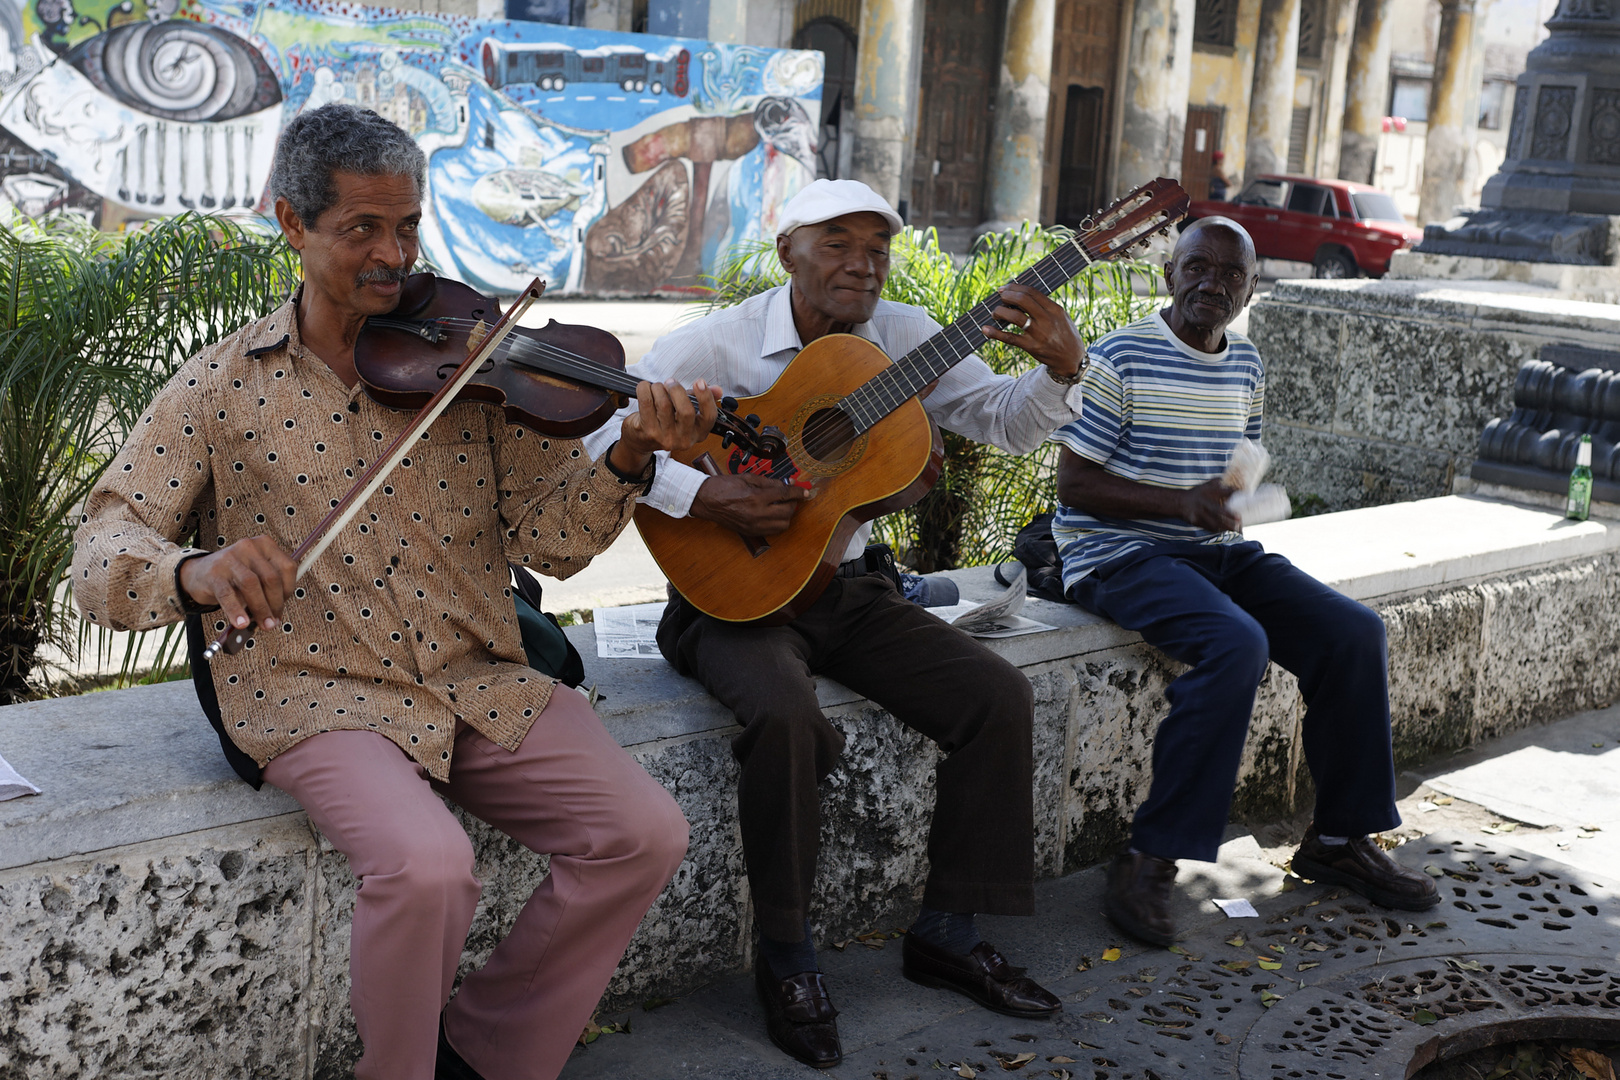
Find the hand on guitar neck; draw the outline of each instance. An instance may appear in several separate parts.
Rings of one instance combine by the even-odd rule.
[[[993,311],[995,318],[1016,329],[1003,329],[999,326],[987,325],[980,328],[986,337],[1019,348],[1047,367],[1053,376],[1065,379],[1075,376],[1083,366],[1084,346],[1074,325],[1063,308],[1038,289],[1011,281],[999,290],[1000,304]]]

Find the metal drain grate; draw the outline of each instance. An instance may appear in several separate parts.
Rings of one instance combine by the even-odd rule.
[[[1051,987],[1065,998],[1065,1014],[1048,1026],[1008,1020],[974,1023],[970,1030],[992,1036],[963,1046],[960,1020],[908,1035],[911,1045],[867,1047],[838,1074],[899,1080],[957,1073],[962,1065],[983,1076],[1014,1070],[1028,1077],[1068,1076],[1075,1080],[1164,1080],[1187,1078],[1368,1080],[1403,1079],[1430,1062],[1510,1039],[1547,1037],[1620,1038],[1620,896],[1562,864],[1503,847],[1431,836],[1396,849],[1398,860],[1436,874],[1446,901],[1429,913],[1390,912],[1345,892],[1306,888],[1259,904],[1262,919],[1233,921],[1181,944],[1180,951],[1139,955],[1121,965],[1102,964]],[[1227,944],[1234,932],[1244,935],[1242,948]]]

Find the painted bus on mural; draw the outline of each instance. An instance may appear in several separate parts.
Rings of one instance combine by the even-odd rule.
[[[575,83],[613,83],[626,92],[650,91],[657,95],[667,90],[676,97],[685,97],[689,89],[690,50],[674,47],[663,53],[648,53],[634,46],[614,45],[582,50],[558,43],[517,43],[486,39],[482,49],[484,72],[490,86],[498,88],[514,84],[533,84],[542,90],[555,91]]]

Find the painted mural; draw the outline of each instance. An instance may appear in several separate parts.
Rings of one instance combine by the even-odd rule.
[[[422,232],[424,253],[445,273],[489,292],[513,293],[538,274],[558,292],[641,292],[693,286],[735,240],[772,237],[781,203],[815,177],[815,144],[823,68],[821,54],[543,24],[403,11],[319,0],[0,0],[0,195],[31,217],[62,209],[110,224],[191,210],[253,217],[270,212],[265,186],[280,125],[303,110],[338,101],[374,109],[412,134],[428,157],[429,181]]]

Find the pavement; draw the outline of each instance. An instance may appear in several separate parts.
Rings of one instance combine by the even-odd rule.
[[[1247,1076],[1254,1055],[1297,1044],[1263,1042],[1266,1021],[1283,1022],[1283,1009],[1274,1015],[1236,997],[1206,1015],[1216,1047],[1146,1041],[1141,1028],[1115,1025],[1127,1008],[1147,1009],[1140,1022],[1175,1027],[1151,1002],[1187,1010],[1199,978],[1230,978],[1220,971],[1188,973],[1187,963],[1238,940],[1280,933],[1272,928],[1315,908],[1315,917],[1367,938],[1351,922],[1372,928],[1377,951],[1298,952],[1292,936],[1277,951],[1294,950],[1281,977],[1344,956],[1340,966],[1405,960],[1415,971],[1382,970],[1413,982],[1411,1001],[1385,1005],[1377,1037],[1405,1053],[1439,1030],[1412,1026],[1436,1021],[1415,1008],[1427,956],[1454,954],[1438,966],[1487,962],[1473,981],[1483,986],[1491,970],[1514,976],[1502,957],[1547,961],[1537,949],[1577,948],[1595,964],[1611,964],[1620,934],[1612,896],[1577,937],[1546,932],[1531,940],[1531,923],[1503,924],[1519,935],[1505,948],[1487,935],[1508,933],[1474,925],[1449,906],[1400,922],[1335,890],[1297,880],[1283,870],[1309,821],[1305,814],[1292,820],[1232,825],[1215,864],[1181,862],[1176,915],[1183,949],[1180,955],[1137,944],[1116,931],[1100,914],[1104,867],[1094,866],[1037,886],[1037,914],[1032,918],[980,917],[983,935],[1066,1001],[1066,1013],[1047,1024],[992,1015],[949,992],[912,985],[900,973],[899,927],[874,926],[874,936],[835,947],[817,943],[839,1017],[846,1058],[828,1077],[867,1080],[912,1080],[1015,1071],[1038,1077]],[[1401,828],[1387,835],[1396,858],[1443,878],[1446,896],[1490,859],[1520,875],[1530,866],[1548,880],[1587,881],[1582,902],[1604,892],[1589,882],[1620,879],[1620,707],[1612,707],[1510,735],[1399,776]],[[574,1052],[561,1080],[700,1078],[716,1080],[774,1080],[817,1075],[776,1050],[766,1038],[750,975],[738,974],[671,1002],[655,1002],[598,1018],[630,1029],[602,1035]],[[1271,983],[1303,1007],[1314,972]],[[1227,918],[1213,900],[1249,898],[1261,919]],[[1091,1062],[1128,1067],[1142,1056],[1161,1073],[1091,1069]],[[1495,993],[1511,1010],[1515,998],[1485,987],[1464,990],[1465,1003]],[[1351,989],[1369,977],[1354,967],[1338,975]],[[1356,1075],[1361,1080],[1382,1074],[1393,1058]],[[1152,986],[1167,964],[1182,975]],[[1241,1055],[1248,1023],[1257,1032]],[[1450,1018],[1433,996],[1423,1002]],[[1456,869],[1439,861],[1456,851]]]

